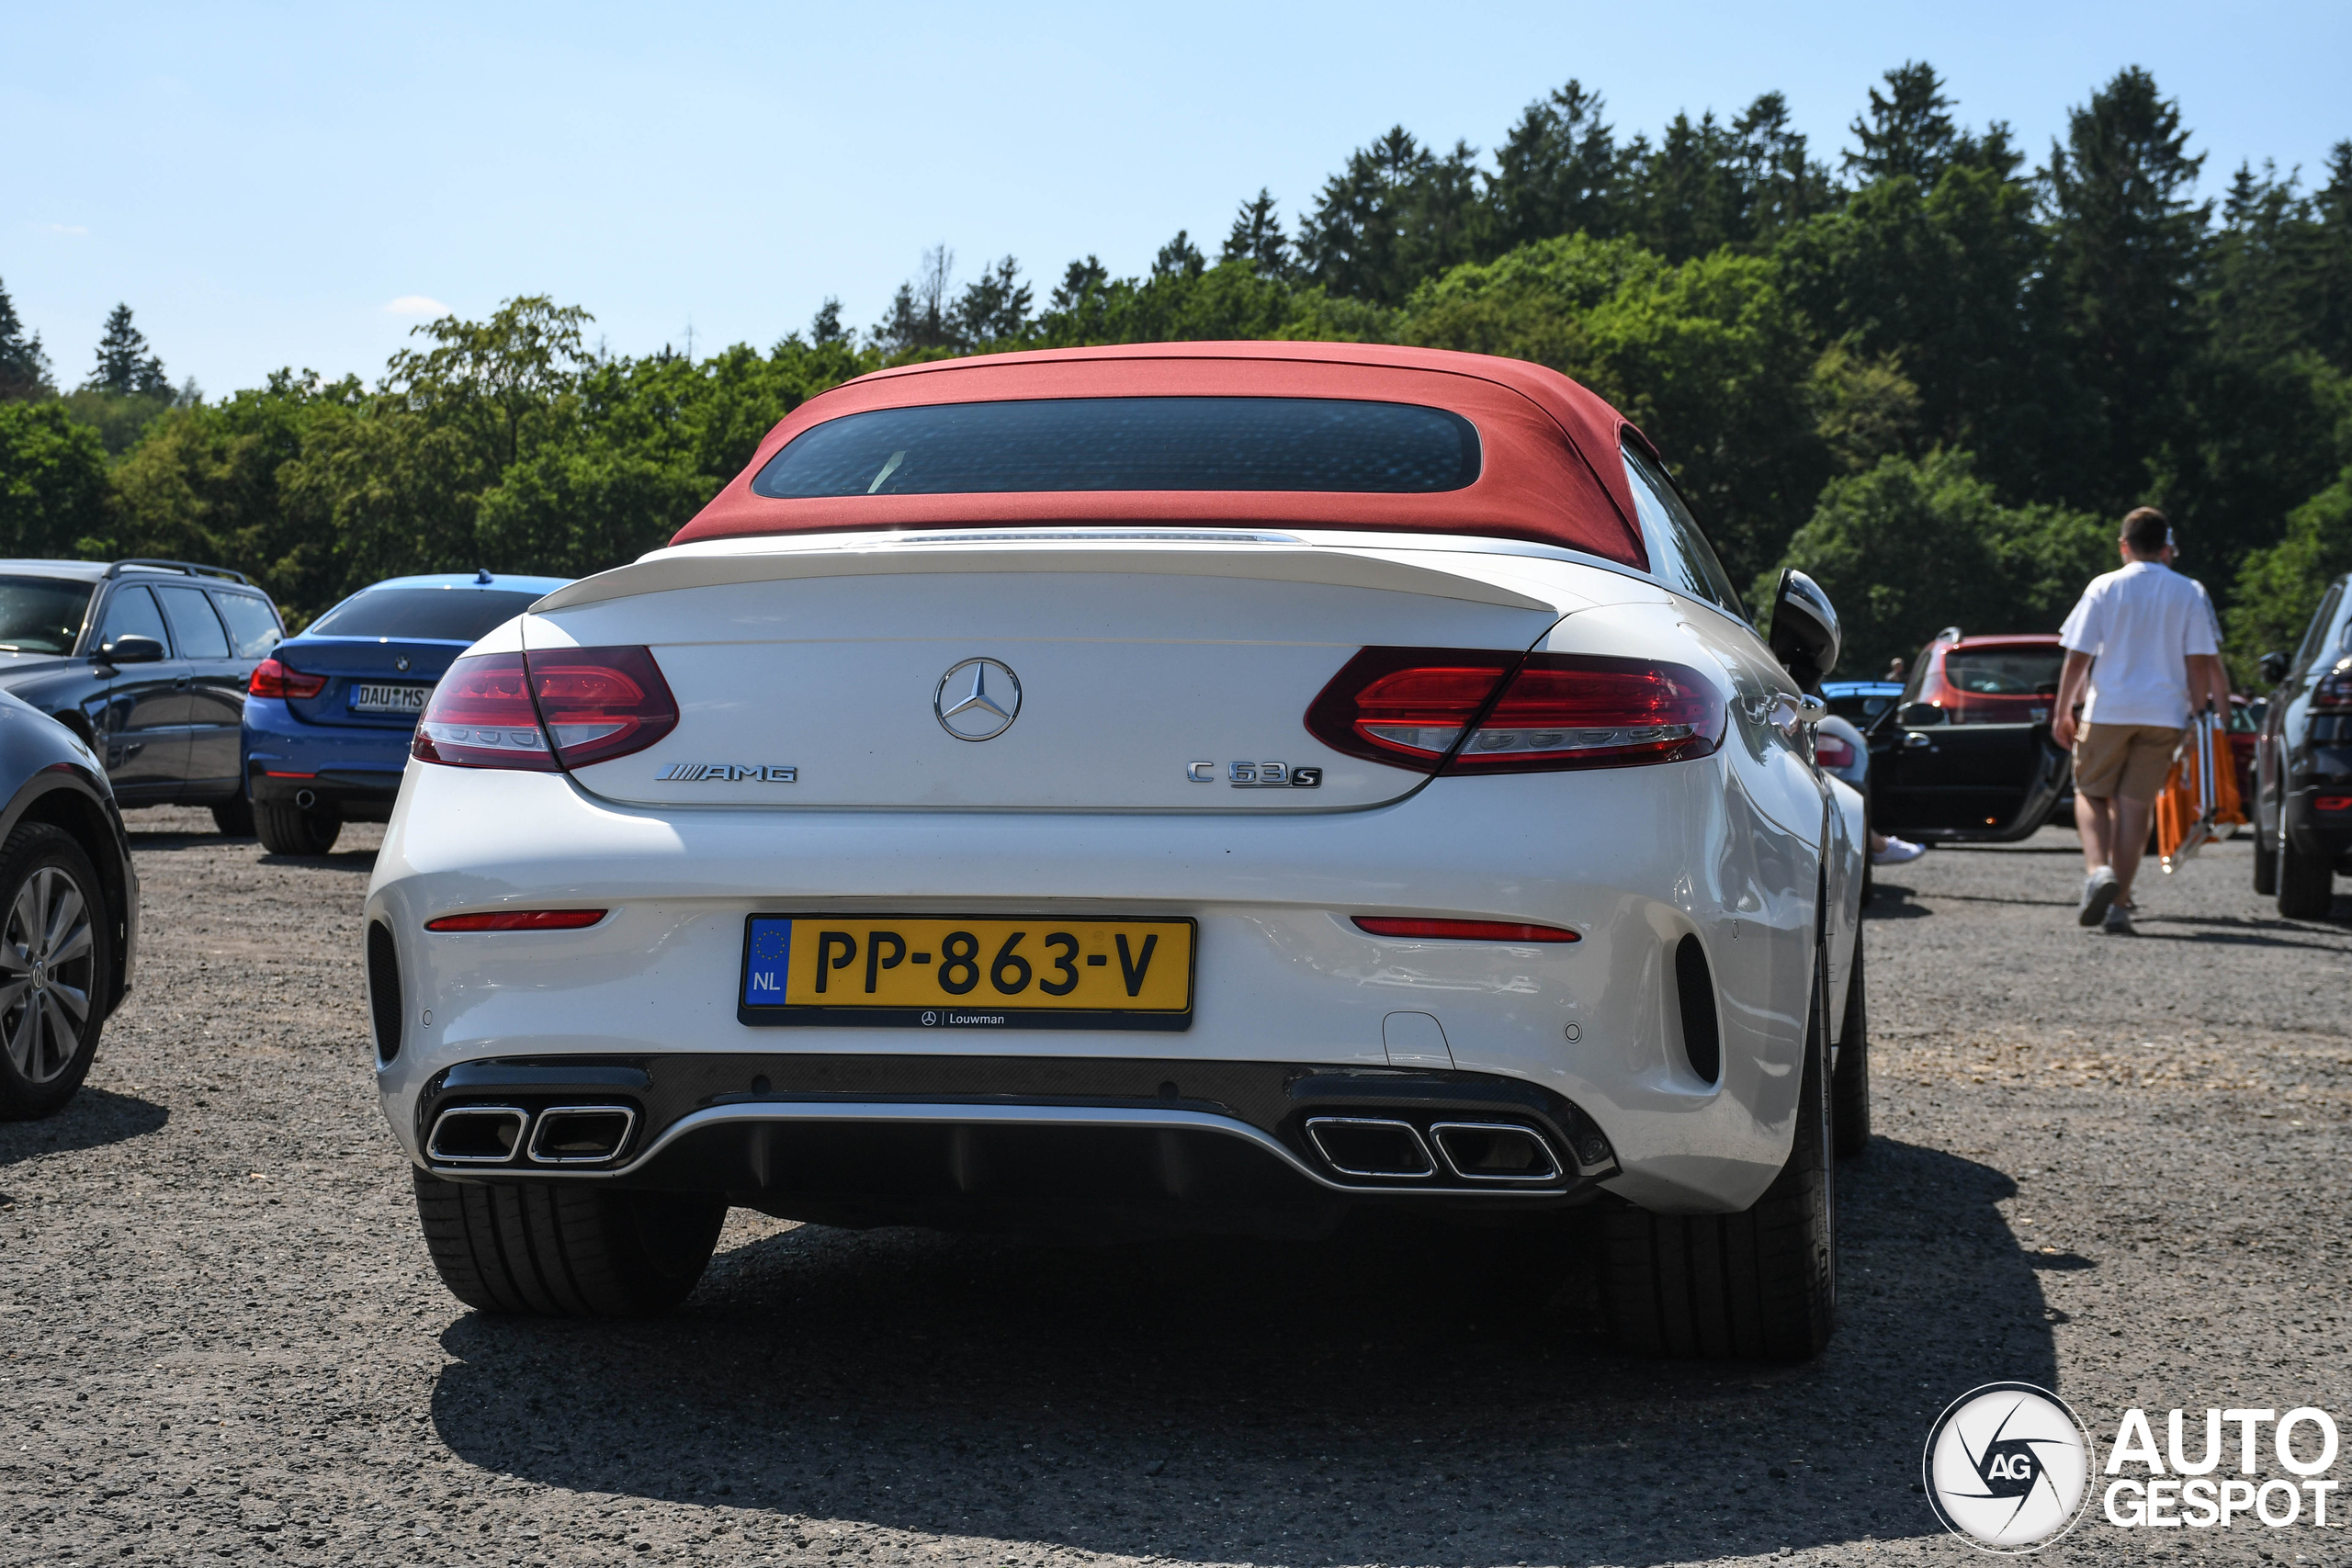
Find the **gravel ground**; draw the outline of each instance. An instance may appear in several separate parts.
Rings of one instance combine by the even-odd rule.
[[[1224,1242],[1062,1251],[910,1232],[845,1233],[737,1214],[704,1286],[674,1319],[615,1326],[495,1321],[458,1307],[430,1275],[402,1169],[368,1093],[356,930],[376,829],[352,828],[335,856],[295,861],[211,836],[197,812],[134,814],[148,934],[137,985],[81,1098],[51,1121],[0,1130],[0,1562],[51,1563],[275,1559],[291,1563],[900,1562],[1516,1565],[1969,1561],[1915,1489],[1926,1427],[1948,1399],[1985,1380],[2025,1379],[2059,1389],[2106,1444],[2120,1410],[2316,1404],[2349,1415],[2343,1183],[2352,1054],[2339,1021],[2352,961],[2352,899],[2327,923],[2285,923],[2251,895],[2243,840],[2143,887],[2143,937],[2127,942],[2075,930],[2071,833],[2003,849],[1939,851],[1882,879],[1870,926],[1881,1141],[1840,1173],[1844,1320],[1829,1353],[1805,1368],[1644,1365],[1599,1345],[1579,1274],[1534,1269],[1524,1243],[1402,1233],[1307,1247]],[[2307,1529],[2121,1532],[2093,1507],[2057,1561],[2182,1556],[2339,1562],[2336,1536]]]

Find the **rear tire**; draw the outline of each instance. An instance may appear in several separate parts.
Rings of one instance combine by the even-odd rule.
[[[2252,827],[2253,849],[2253,888],[2258,896],[2268,897],[2277,895],[2278,884],[2278,859],[2277,847],[2269,836],[2262,829],[2257,812]]]
[[[214,804],[210,808],[217,831],[225,836],[234,838],[254,837],[255,829],[254,811],[251,802],[241,794],[229,800]]]
[[[2328,859],[2303,854],[2282,834],[2278,852],[2277,908],[2283,917],[2301,919],[2323,919],[2330,914],[2333,902],[2333,865]]]
[[[95,1056],[108,1002],[112,924],[98,875],[80,845],[62,829],[44,822],[18,826],[0,846],[0,1121],[43,1117],[61,1110],[79,1089]],[[40,986],[34,985],[33,961],[40,962]],[[82,1010],[78,1018],[73,1010],[76,995]]]
[[[320,855],[330,852],[341,833],[342,822],[339,810],[330,806],[305,811],[288,802],[264,801],[253,804],[255,832],[266,850],[275,854]]]
[[[1623,1209],[1603,1215],[1604,1266],[1601,1288],[1612,1338],[1621,1349],[1634,1354],[1679,1359],[1805,1360],[1820,1353],[1834,1328],[1836,1299],[1835,1208],[1823,963],[1817,956],[1793,1142],[1789,1160],[1766,1193],[1750,1209],[1731,1214],[1670,1215]]]
[[[1840,1033],[1837,1043],[1833,1074],[1831,1118],[1836,1156],[1840,1159],[1855,1158],[1867,1149],[1871,1134],[1871,1085],[1869,1073],[1866,982],[1862,931],[1858,929]]]
[[[411,1168],[422,1226],[436,1270],[450,1293],[486,1313],[565,1317],[637,1317],[670,1312],[694,1290],[714,1250],[728,1206],[716,1199],[552,1184],[484,1185],[447,1181]]]

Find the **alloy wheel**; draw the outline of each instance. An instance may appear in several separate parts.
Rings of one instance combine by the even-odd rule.
[[[17,890],[0,928],[0,1043],[18,1074],[30,1084],[46,1083],[64,1072],[78,1052],[90,1013],[95,953],[89,903],[73,876],[54,864],[35,868]]]

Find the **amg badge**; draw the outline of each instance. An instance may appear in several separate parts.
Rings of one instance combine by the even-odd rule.
[[[657,776],[657,781],[695,782],[724,782],[745,781],[788,784],[797,782],[797,767],[785,765],[728,764],[681,762],[664,767]]]
[[[1314,788],[1321,785],[1323,771],[1319,766],[1291,766],[1280,761],[1234,761],[1227,764],[1227,776],[1232,788]],[[1217,775],[1214,761],[1193,761],[1187,766],[1187,777],[1194,783],[1215,783]]]

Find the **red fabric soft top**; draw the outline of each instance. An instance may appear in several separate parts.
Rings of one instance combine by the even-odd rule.
[[[1610,405],[1566,377],[1525,361],[1449,351],[1339,343],[1240,342],[1135,344],[975,356],[874,373],[812,398],[770,431],[748,466],[675,536],[672,543],[805,532],[1036,525],[1185,523],[1460,534],[1553,543],[1638,567],[1647,566],[1619,442],[1630,426]],[[770,499],[752,493],[751,479],[785,444],[818,423],[869,410],[976,401],[1136,396],[1332,398],[1420,404],[1453,411],[1477,426],[1484,454],[1479,479],[1457,491],[1403,494],[1318,491],[1071,491]]]

